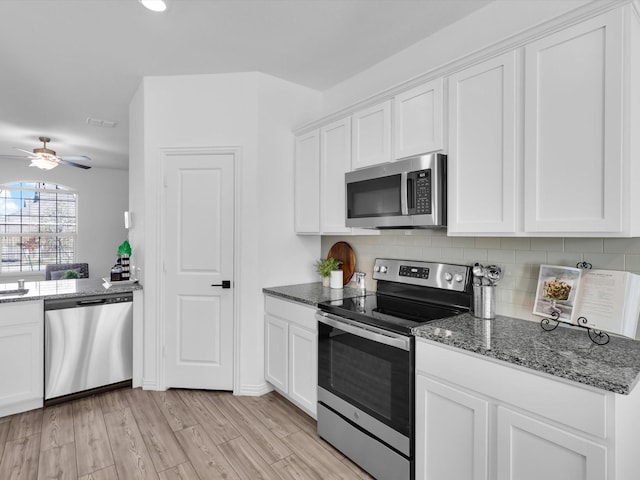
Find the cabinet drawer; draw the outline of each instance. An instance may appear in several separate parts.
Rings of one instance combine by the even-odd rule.
[[[317,322],[315,318],[315,308],[290,301],[281,299],[266,295],[265,298],[265,311],[269,314],[299,325],[313,332],[317,332]]]
[[[461,352],[418,340],[416,348],[416,371],[441,379],[493,398],[500,402],[518,407],[551,420],[602,438],[606,437],[607,421],[607,398],[614,394],[597,391],[561,380],[556,380],[531,371],[527,371],[498,361],[486,360],[478,356]]]
[[[4,327],[12,325],[22,325],[43,322],[44,309],[42,300],[35,300],[33,301],[26,301],[12,302],[0,304],[0,327]]]

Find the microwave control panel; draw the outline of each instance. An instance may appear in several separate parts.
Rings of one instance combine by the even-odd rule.
[[[415,202],[415,214],[431,214],[431,170],[429,169],[415,172]]]

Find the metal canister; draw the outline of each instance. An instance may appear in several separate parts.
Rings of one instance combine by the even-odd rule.
[[[486,319],[491,319],[495,318],[495,295],[496,285],[473,285],[473,315],[476,317]]]
[[[366,292],[365,277],[366,274],[363,272],[355,272],[356,282],[356,288],[360,290],[361,290],[362,294]]]

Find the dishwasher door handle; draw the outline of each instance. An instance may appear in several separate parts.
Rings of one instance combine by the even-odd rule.
[[[98,305],[106,303],[106,299],[96,299],[92,300],[81,300],[76,303],[77,306],[85,306]]]

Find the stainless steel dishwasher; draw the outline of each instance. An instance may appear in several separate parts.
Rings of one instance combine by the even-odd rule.
[[[112,388],[131,385],[132,373],[132,336],[133,314],[132,293],[123,293],[50,300],[45,301],[45,405]]]

